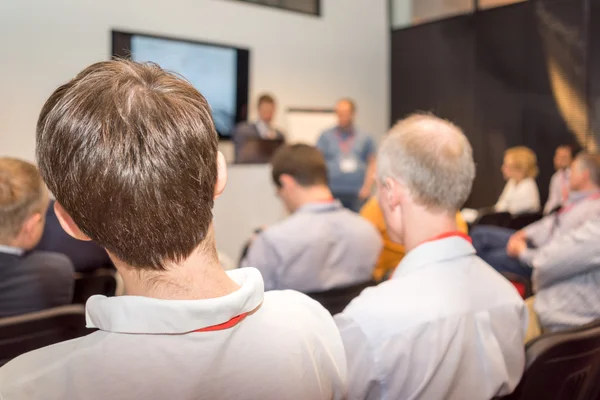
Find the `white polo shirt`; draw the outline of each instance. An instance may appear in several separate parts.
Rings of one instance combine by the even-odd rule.
[[[527,325],[527,311],[515,288],[503,277],[475,255],[474,247],[464,238],[454,236],[425,243],[410,251],[401,262],[390,280],[366,290],[335,318],[342,335],[348,359],[349,399],[369,399],[408,400],[412,399],[441,400],[489,399],[497,395],[509,394],[516,387],[523,373],[525,360],[523,341]]]
[[[113,297],[95,296],[88,301],[86,308],[88,326],[101,329],[90,335],[44,348],[19,357],[0,369],[0,399],[57,400],[81,399],[116,400],[120,399],[169,400],[224,399],[344,399],[346,390],[346,363],[342,342],[333,320],[324,308],[306,296],[295,291],[275,291],[264,294],[262,277],[256,269],[247,268],[227,272],[242,288],[221,298],[186,301],[156,299],[132,296]],[[234,320],[219,330],[197,332],[193,331],[226,323]]]

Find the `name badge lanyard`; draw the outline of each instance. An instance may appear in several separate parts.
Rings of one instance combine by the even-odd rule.
[[[339,146],[341,151],[346,155],[352,150],[354,142],[355,139],[354,134],[351,134],[346,138],[345,139],[340,131],[337,132]]]
[[[596,192],[578,200],[571,202],[558,210],[555,217],[552,231],[559,226],[559,216],[563,216],[569,212],[578,204],[587,201],[595,200],[600,198],[600,192]]]

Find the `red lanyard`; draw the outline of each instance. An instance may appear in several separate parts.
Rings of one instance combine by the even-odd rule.
[[[223,323],[203,328],[193,331],[194,332],[203,332],[218,331],[227,329],[231,328],[241,322],[248,314],[249,313],[243,313],[239,315],[232,318],[228,321]]]
[[[347,153],[352,149],[354,142],[355,138],[354,133],[350,133],[344,140],[344,137],[340,130],[338,130],[337,133],[339,145],[340,148],[343,153]]]
[[[472,243],[472,238],[466,234],[462,232],[458,231],[451,231],[449,232],[443,233],[423,242],[425,243],[432,242],[443,239],[453,237],[459,237],[469,242],[470,243]]]
[[[600,192],[596,192],[576,201],[571,202],[560,209],[557,213],[559,215],[563,215],[569,212],[570,211],[578,204],[585,201],[599,199],[600,197]]]

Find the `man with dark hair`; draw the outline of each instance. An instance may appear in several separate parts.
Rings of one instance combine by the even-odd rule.
[[[282,132],[275,128],[273,124],[276,108],[276,103],[274,97],[269,94],[262,94],[259,98],[257,103],[258,119],[256,122],[252,123],[245,122],[237,125],[232,135],[235,147],[235,156],[236,162],[245,161],[241,159],[249,155],[242,154],[248,141],[253,139],[272,140],[276,140],[280,141],[284,140],[284,136]]]
[[[271,160],[273,181],[277,188],[277,192],[291,216],[261,232],[253,242],[241,265],[258,268],[263,276],[266,290],[279,289],[293,289],[305,292],[313,292],[345,287],[369,281],[382,246],[381,239],[375,228],[360,216],[345,209],[334,199],[328,186],[325,162],[319,151],[314,147],[302,144],[281,147]]]
[[[556,149],[553,161],[556,171],[552,177],[550,182],[549,195],[548,199],[544,207],[544,214],[548,214],[560,207],[568,200],[569,194],[570,167],[573,161],[573,148],[569,145],[561,145]]]
[[[32,312],[71,303],[74,283],[73,274],[73,266],[67,257],[57,253],[41,251],[31,251],[40,240],[45,223],[45,217],[48,206],[48,192],[36,167],[30,163],[16,159],[4,157],[0,159],[0,318]]]
[[[344,206],[354,211],[358,212],[365,201],[371,196],[374,179],[375,163],[375,144],[369,136],[357,130],[354,121],[356,106],[353,100],[346,98],[338,101],[335,109],[338,120],[338,125],[322,133],[317,142],[317,146],[324,156],[326,161],[329,179],[329,184],[335,198],[339,199]]]
[[[86,304],[87,326],[100,329],[96,333],[21,356],[0,369],[0,399],[33,399],[182,399],[339,399],[344,397],[345,375],[343,348],[333,322],[325,309],[305,296],[291,291],[264,294],[262,278],[257,270],[249,268],[226,273],[219,264],[212,225],[212,203],[222,192],[226,182],[226,169],[223,157],[217,150],[217,136],[207,101],[191,84],[153,64],[139,64],[128,61],[107,61],[90,66],[53,93],[44,105],[37,126],[37,157],[44,180],[56,197],[55,210],[66,232],[81,240],[93,239],[107,250],[123,280],[129,296],[115,297],[93,296]]]

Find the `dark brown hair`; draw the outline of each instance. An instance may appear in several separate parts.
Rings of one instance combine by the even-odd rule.
[[[274,104],[275,104],[275,100],[273,96],[269,94],[263,94],[259,97],[257,105],[260,107],[263,103]]]
[[[59,202],[83,232],[127,264],[142,268],[161,269],[169,262],[179,262],[188,257],[206,236],[211,222],[214,192],[217,175],[217,136],[206,99],[187,81],[152,64],[140,64],[123,60],[114,60],[91,65],[53,93],[43,107],[37,125],[37,157],[42,177]]]
[[[284,145],[276,151],[271,161],[273,182],[279,187],[281,186],[280,177],[284,174],[290,175],[301,185],[305,187],[319,185],[327,185],[327,171],[324,158],[320,151],[315,147],[304,144]]]

